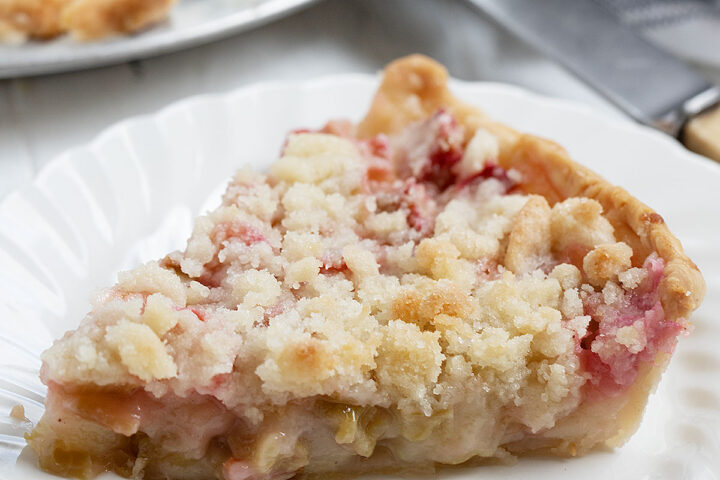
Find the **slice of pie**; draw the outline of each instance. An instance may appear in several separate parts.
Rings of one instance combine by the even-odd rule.
[[[52,38],[65,33],[69,33],[78,40],[93,40],[112,35],[133,33],[141,30],[164,19],[176,0],[0,0],[0,39],[14,43],[21,42],[29,38],[45,39]]]
[[[290,133],[280,158],[266,174],[240,171],[229,184],[220,208],[198,219],[186,249],[120,274],[118,284],[99,295],[78,329],[65,335],[44,353],[41,375],[49,390],[45,414],[28,439],[44,470],[68,476],[87,477],[109,470],[134,478],[265,480],[408,469],[431,469],[437,464],[459,464],[475,457],[503,459],[526,453],[578,456],[597,446],[620,446],[637,428],[645,403],[705,291],[702,277],[657,213],[570,159],[558,145],[496,123],[450,95],[445,69],[425,57],[413,56],[391,63],[366,118],[356,126],[337,120],[320,130]]]

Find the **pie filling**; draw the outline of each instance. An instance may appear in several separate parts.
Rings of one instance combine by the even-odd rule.
[[[673,348],[684,325],[666,320],[657,291],[665,266],[657,254],[637,259],[629,245],[618,241],[598,202],[574,197],[550,206],[542,196],[525,194],[520,173],[497,166],[498,141],[489,131],[466,132],[450,113],[442,110],[394,135],[358,141],[349,122],[332,122],[321,130],[290,133],[281,156],[266,175],[241,170],[230,183],[219,208],[198,220],[186,249],[119,275],[119,284],[99,295],[80,327],[55,343],[43,356],[42,379],[49,387],[46,414],[28,439],[46,471],[85,478],[106,470],[140,478],[285,479],[297,474],[314,475],[431,467],[437,463],[457,464],[475,457],[511,458],[513,454],[540,449],[575,455],[603,442],[612,432],[583,440],[594,425],[559,428],[581,405],[611,403],[627,394],[642,367]]]

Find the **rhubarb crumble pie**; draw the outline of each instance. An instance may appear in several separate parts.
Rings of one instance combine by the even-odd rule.
[[[16,43],[30,38],[47,39],[68,33],[77,40],[94,40],[112,35],[134,33],[160,21],[166,17],[175,0],[0,0],[0,40]]]
[[[390,64],[367,116],[358,125],[336,120],[319,130],[290,133],[278,161],[265,173],[241,170],[229,184],[219,208],[198,219],[185,249],[120,274],[118,284],[98,295],[84,321],[43,353],[41,375],[48,388],[45,414],[28,438],[43,470],[84,479],[108,470],[132,478],[268,480],[409,469],[431,469],[438,464],[459,464],[476,457],[502,459],[530,453],[575,456],[596,447],[621,445],[637,428],[645,403],[705,291],[702,277],[657,213],[570,159],[560,146],[496,123],[449,94],[445,69],[425,57],[412,56]]]

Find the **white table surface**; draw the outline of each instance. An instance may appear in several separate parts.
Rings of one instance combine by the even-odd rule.
[[[561,68],[500,29],[461,0],[327,0],[300,13],[259,29],[190,50],[126,64],[86,71],[40,77],[0,80],[0,197],[30,181],[42,167],[63,151],[89,141],[105,128],[125,118],[152,112],[179,99],[198,94],[228,91],[244,85],[270,80],[297,81],[333,73],[375,72],[392,59],[415,52],[428,54],[447,65],[453,76],[463,79],[506,82],[519,85],[543,94],[580,101],[608,114],[622,116],[615,108]]]

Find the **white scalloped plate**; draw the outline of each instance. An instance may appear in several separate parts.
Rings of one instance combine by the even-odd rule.
[[[367,75],[336,76],[300,85],[266,84],[245,88],[223,96],[191,98],[150,116],[128,120],[106,131],[90,144],[65,153],[44,169],[33,184],[11,195],[0,204],[0,477],[8,480],[53,479],[39,470],[21,435],[27,426],[8,418],[11,405],[22,403],[31,422],[40,419],[45,389],[38,380],[39,353],[67,329],[74,328],[87,310],[90,291],[113,283],[117,272],[182,246],[190,231],[192,218],[215,204],[226,179],[243,163],[263,170],[275,158],[287,130],[305,126],[319,126],[334,116],[358,119],[366,109],[378,79]],[[510,86],[454,82],[455,91],[461,97],[484,108],[491,116],[523,130],[549,137],[563,144],[575,159],[626,188],[660,212],[705,274],[709,290],[704,304],[694,317],[695,332],[682,340],[656,394],[652,397],[640,430],[627,445],[612,452],[600,452],[576,459],[523,459],[511,467],[460,468],[440,472],[441,478],[577,479],[601,475],[616,479],[720,479],[720,326],[714,313],[720,310],[720,212],[720,167],[686,151],[672,140],[646,128],[605,118],[581,107],[561,101],[543,98]]]

